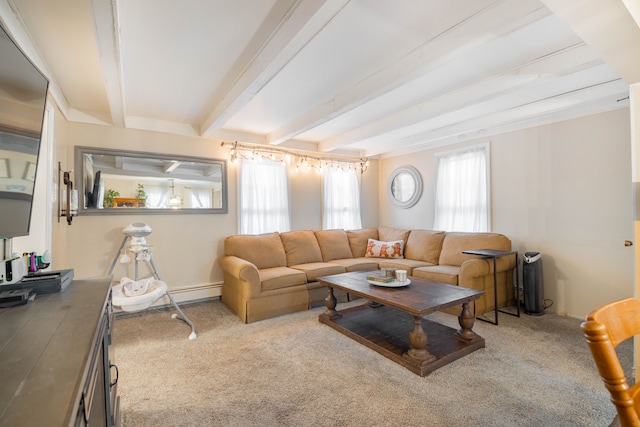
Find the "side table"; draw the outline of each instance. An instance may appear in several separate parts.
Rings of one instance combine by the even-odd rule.
[[[477,249],[475,250],[466,250],[461,252],[465,254],[482,256],[486,258],[493,258],[494,280],[494,321],[478,317],[477,319],[479,320],[498,325],[498,312],[518,317],[520,317],[520,290],[518,284],[518,251],[508,251],[488,249]],[[497,270],[496,259],[499,257],[505,256],[514,254],[516,263],[515,266],[516,275],[515,284],[515,289],[516,307],[517,313],[512,313],[507,311],[499,310],[498,307],[497,282]]]

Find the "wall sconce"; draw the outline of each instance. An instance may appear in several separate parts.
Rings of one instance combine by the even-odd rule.
[[[62,185],[60,185],[60,192],[58,202],[59,217],[66,217],[68,225],[71,225],[73,216],[77,216],[78,212],[78,195],[77,190],[73,189],[73,184],[70,178],[71,174],[71,171],[62,171],[60,161],[59,164],[59,176],[58,181],[61,182],[61,174],[62,176],[62,182],[65,187],[64,192],[62,189]],[[62,202],[62,208],[60,207]]]

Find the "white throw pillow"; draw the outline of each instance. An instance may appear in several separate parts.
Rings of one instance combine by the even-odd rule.
[[[365,253],[365,257],[390,258],[404,258],[403,254],[404,246],[404,240],[391,241],[389,242],[380,241],[373,239],[368,239],[368,243],[367,248]]]

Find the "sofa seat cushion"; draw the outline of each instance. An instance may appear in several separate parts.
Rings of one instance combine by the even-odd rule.
[[[346,231],[353,258],[356,258],[360,257],[364,257],[369,239],[378,239],[378,231],[374,227],[369,229],[352,230]]]
[[[261,283],[261,287],[262,291],[266,291],[290,287],[291,286],[301,285],[306,283],[306,275],[301,271],[296,269],[285,267],[277,267],[273,268],[262,269],[258,271]]]
[[[299,270],[305,274],[308,282],[312,282],[316,281],[318,277],[336,274],[345,273],[346,271],[345,267],[334,263],[315,262],[313,263],[307,263],[303,264],[293,265],[290,267],[293,269]]]
[[[414,269],[412,275],[419,278],[427,279],[454,285],[458,285],[458,276],[460,271],[460,267],[447,265],[438,265],[434,266],[420,267]]]
[[[377,259],[367,258],[364,257],[360,258],[356,258],[338,259],[330,261],[330,263],[338,264],[344,267],[347,272],[356,271],[361,271],[378,270],[379,268]]]
[[[322,257],[324,262],[328,262],[337,259],[344,259],[353,257],[346,232],[343,230],[325,230],[315,231],[315,235],[321,250]]]
[[[406,270],[408,275],[412,275],[413,270],[419,267],[432,266],[433,264],[423,261],[413,260],[404,258],[406,259],[379,259],[379,268],[392,268]]]
[[[278,232],[259,235],[235,235],[226,238],[224,242],[224,254],[228,256],[235,256],[251,262],[259,269],[278,267],[285,267],[287,260],[284,247]]]

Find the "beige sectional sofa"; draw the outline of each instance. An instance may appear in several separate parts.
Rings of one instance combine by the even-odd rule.
[[[318,277],[352,271],[373,270],[392,267],[406,269],[409,275],[485,291],[485,295],[475,302],[475,316],[493,310],[494,290],[493,261],[481,257],[463,254],[464,250],[481,249],[511,250],[511,242],[506,236],[496,233],[462,233],[425,230],[405,230],[383,226],[353,231],[335,230],[305,230],[257,235],[236,235],[225,238],[224,255],[218,260],[225,274],[221,300],[238,314],[244,322],[253,322],[323,304],[328,290],[317,281]],[[513,272],[516,266],[515,256],[511,255],[497,259],[498,306],[509,305],[513,298]],[[396,253],[394,258],[372,252],[373,242],[379,244],[401,241],[402,258]],[[346,301],[349,296],[337,293],[338,301]]]

